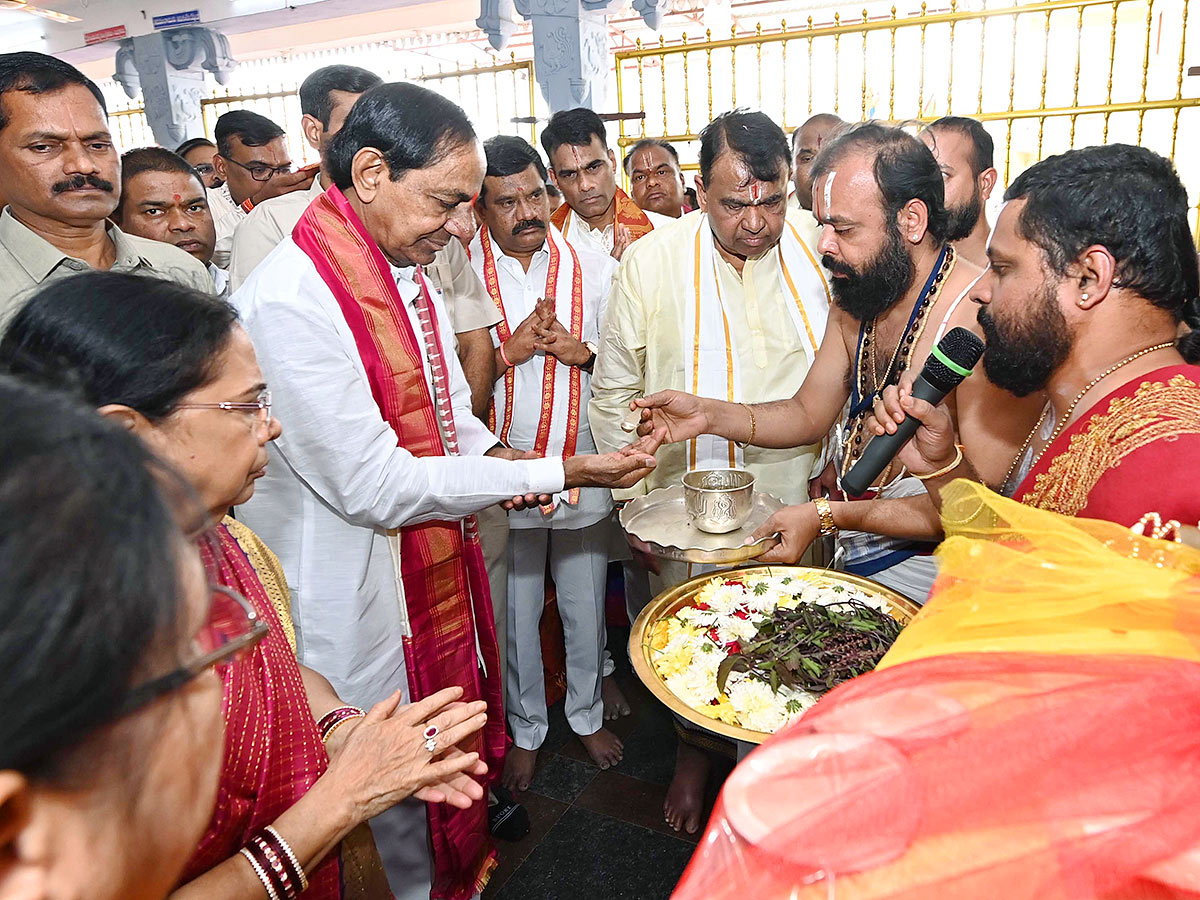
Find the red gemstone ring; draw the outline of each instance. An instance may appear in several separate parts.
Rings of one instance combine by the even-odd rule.
[[[437,747],[435,739],[439,732],[438,726],[430,724],[426,727],[422,735],[426,738],[424,746],[427,751],[431,753],[435,752]]]

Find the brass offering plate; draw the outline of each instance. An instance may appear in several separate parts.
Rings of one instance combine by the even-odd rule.
[[[627,503],[618,516],[620,523],[633,547],[657,557],[688,563],[733,566],[755,559],[779,543],[778,536],[769,536],[749,545],[743,544],[746,539],[784,505],[779,499],[759,491],[754,492],[751,513],[741,528],[720,535],[701,531],[692,524],[686,508],[684,487],[681,483],[652,491]]]
[[[669,710],[701,728],[730,739],[758,744],[771,737],[769,733],[751,730],[708,717],[690,707],[668,689],[654,665],[651,638],[654,624],[688,605],[692,605],[699,590],[712,579],[727,576],[731,573],[709,573],[686,581],[662,593],[648,604],[637,617],[631,628],[629,650],[634,670],[644,684]],[[800,566],[756,566],[737,570],[736,577],[773,576],[789,576],[812,584],[851,585],[884,599],[893,618],[905,625],[920,611],[920,607],[907,597],[880,584],[845,572]]]

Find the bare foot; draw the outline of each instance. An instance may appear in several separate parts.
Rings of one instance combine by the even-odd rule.
[[[710,767],[709,759],[703,751],[679,741],[675,771],[664,805],[664,820],[676,831],[685,830],[690,834],[695,834],[699,829],[705,788]]]
[[[528,750],[513,746],[508,751],[501,782],[504,787],[511,791],[526,791],[533,779],[537,756],[537,750]]]
[[[623,716],[631,715],[631,709],[613,674],[602,678],[602,698],[604,710],[604,719],[611,721]]]
[[[603,727],[591,735],[579,735],[580,739],[595,764],[602,769],[607,769],[619,763],[623,757],[623,744],[619,738],[607,729]]]

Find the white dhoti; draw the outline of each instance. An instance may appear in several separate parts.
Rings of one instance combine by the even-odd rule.
[[[547,734],[548,724],[539,626],[544,605],[546,560],[556,587],[558,608],[564,626],[567,688],[565,706],[567,720],[575,734],[591,735],[603,727],[603,704],[601,698],[601,665],[605,642],[604,611],[609,532],[607,519],[580,529],[512,528],[508,545],[508,672],[506,696],[509,723],[516,746],[529,750],[539,749]]]

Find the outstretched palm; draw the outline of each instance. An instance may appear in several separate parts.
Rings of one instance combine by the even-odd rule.
[[[666,390],[639,399],[634,402],[642,411],[642,418],[637,431],[642,435],[650,435],[662,443],[671,443],[689,440],[707,432],[709,428],[708,417],[700,398],[680,391]]]

